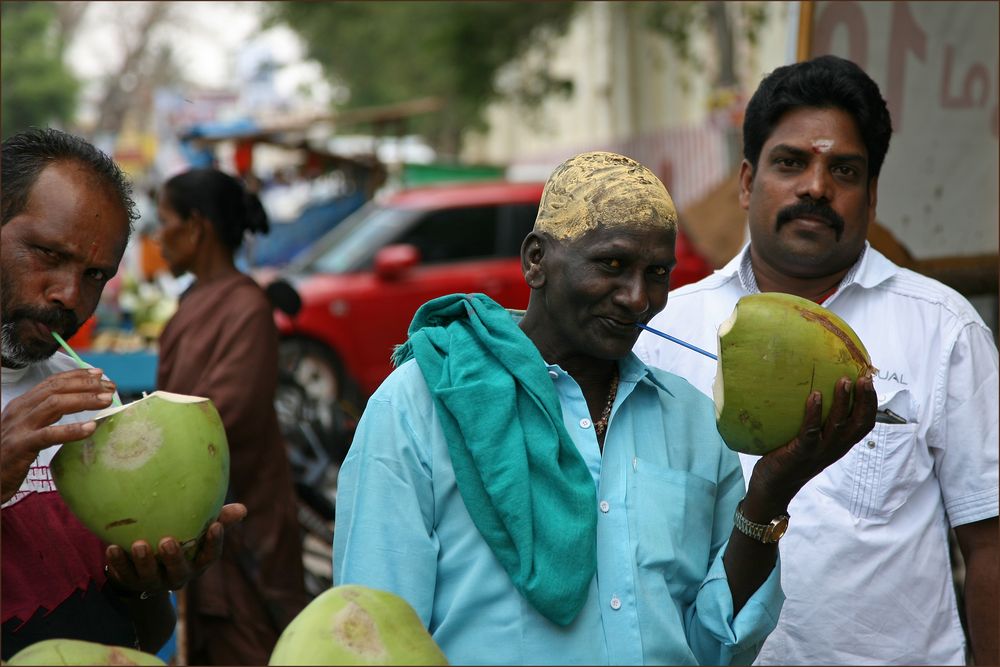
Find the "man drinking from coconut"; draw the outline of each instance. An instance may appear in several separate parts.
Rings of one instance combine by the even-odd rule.
[[[407,341],[394,355],[398,367],[370,399],[339,477],[333,580],[389,590],[408,600],[453,664],[723,664],[749,662],[774,624],[781,605],[776,545],[749,538],[747,521],[762,522],[781,515],[798,489],[873,427],[876,401],[870,378],[859,379],[852,392],[845,379],[833,396],[810,395],[799,436],[762,459],[745,490],[738,458],[718,437],[712,402],[679,377],[645,366],[631,352],[639,329],[664,307],[674,255],[677,216],[668,192],[652,172],[628,157],[598,151],[575,156],[558,167],[546,184],[535,226],[521,248],[522,269],[532,293],[525,313],[511,313],[483,295],[453,295],[430,301],[417,311]],[[831,420],[820,426],[821,401],[832,402]]]
[[[49,638],[68,638],[135,647],[154,653],[170,637],[175,619],[167,591],[178,589],[219,557],[224,525],[242,519],[246,508],[237,504],[225,506],[193,561],[187,560],[175,538],[162,539],[157,557],[146,542],[133,543],[130,555],[117,546],[105,546],[72,515],[54,488],[48,465],[60,443],[84,438],[95,430],[94,413],[111,405],[115,387],[98,369],[79,369],[72,359],[58,350],[52,331],[68,339],[95,310],[105,283],[117,272],[135,215],[128,182],[112,160],[82,139],[56,130],[28,130],[6,139],[2,146],[2,243],[0,247],[0,293],[2,297],[2,581],[2,655],[5,660],[25,646]]]
[[[703,280],[671,292],[668,305],[651,324],[693,344],[714,348],[717,329],[742,295],[784,291],[819,303],[843,318],[860,337],[877,369],[878,421],[845,456],[818,475],[791,503],[789,529],[780,543],[783,588],[787,598],[775,631],[767,639],[757,660],[761,664],[966,664],[966,650],[949,560],[948,529],[953,528],[966,565],[964,597],[974,664],[998,664],[998,355],[992,334],[967,300],[943,284],[894,265],[866,242],[867,229],[876,216],[878,178],[891,136],[890,115],[877,86],[857,65],[831,55],[777,69],[764,79],[746,107],[739,201],[748,214],[750,242],[728,265]],[[643,332],[634,351],[645,363],[677,373],[708,394],[716,371],[715,364]],[[745,474],[756,473],[767,459],[740,454]],[[768,391],[766,377],[747,391]]]

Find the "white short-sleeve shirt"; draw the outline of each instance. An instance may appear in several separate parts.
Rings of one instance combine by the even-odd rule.
[[[790,527],[780,544],[785,602],[777,628],[765,642],[756,664],[965,664],[965,645],[954,592],[947,539],[948,527],[998,516],[998,357],[993,335],[966,299],[941,283],[899,267],[867,245],[860,260],[823,305],[847,321],[862,340],[878,370],[875,381],[879,404],[906,418],[906,424],[879,424],[840,460],[808,483],[789,505]],[[707,350],[717,350],[717,326],[731,314],[739,297],[756,291],[747,246],[730,263],[707,278],[671,292],[666,308],[649,323],[654,327]],[[645,363],[679,374],[711,397],[716,362],[643,331],[634,350]],[[741,455],[746,480],[758,457]]]

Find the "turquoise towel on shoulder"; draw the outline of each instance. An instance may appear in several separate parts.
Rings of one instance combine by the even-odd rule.
[[[541,354],[504,308],[483,294],[453,294],[429,301],[418,309],[408,331],[408,340],[392,353],[395,366],[415,356],[438,410],[460,493],[473,521],[519,591],[543,616],[560,625],[569,625],[585,603],[596,568],[596,489],[590,472],[564,426],[559,401]]]

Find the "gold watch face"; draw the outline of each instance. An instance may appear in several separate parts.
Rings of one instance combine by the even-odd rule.
[[[787,531],[789,518],[786,516],[782,516],[773,520],[765,534],[765,539],[769,542],[777,542],[785,533]]]

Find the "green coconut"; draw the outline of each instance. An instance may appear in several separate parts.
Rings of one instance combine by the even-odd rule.
[[[832,406],[836,381],[845,376],[854,381],[875,371],[864,345],[848,324],[831,311],[806,299],[783,293],[763,293],[741,297],[730,317],[718,327],[719,361],[713,390],[718,430],[728,446],[735,451],[760,455],[785,444],[797,436],[804,418],[807,397],[815,388],[823,395],[822,416],[824,423]]]
[[[167,664],[156,656],[135,649],[118,646],[111,646],[87,641],[68,639],[50,639],[41,641],[26,647],[17,653],[5,664],[14,666],[71,665],[137,665],[164,666]]]
[[[157,391],[125,406],[108,408],[96,416],[97,428],[88,438],[65,443],[53,459],[51,469],[55,485],[68,506],[84,525],[103,540],[129,551],[133,542],[144,539],[155,551],[162,537],[175,537],[189,557],[193,557],[199,538],[220,512],[227,492],[229,476],[229,451],[223,423],[211,401],[206,398]]]
[[[391,593],[358,585],[343,585],[329,589],[317,597],[297,615],[282,633],[270,657],[269,665],[448,665],[447,660],[424,626],[416,612],[403,598]]]

